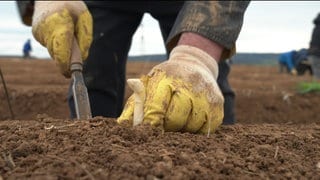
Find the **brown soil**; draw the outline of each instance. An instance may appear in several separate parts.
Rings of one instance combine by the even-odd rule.
[[[309,75],[294,77],[287,74],[279,74],[276,67],[233,65],[230,82],[236,93],[236,106],[237,124],[230,126],[222,126],[213,134],[209,136],[184,133],[166,133],[148,126],[128,127],[119,126],[115,123],[115,119],[97,117],[87,121],[70,121],[66,97],[69,81],[60,75],[53,61],[10,59],[0,59],[0,64],[9,92],[15,118],[11,118],[2,83],[0,85],[0,179],[180,179],[315,179],[320,179],[320,119],[319,110],[320,94],[315,93],[307,94],[298,94],[295,88],[298,82],[311,80]],[[129,62],[128,67],[128,78],[137,77],[148,72],[155,63],[145,62]],[[132,92],[128,89],[126,97]]]

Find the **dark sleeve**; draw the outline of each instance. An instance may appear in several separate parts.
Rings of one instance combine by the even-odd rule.
[[[176,45],[179,39],[180,35],[184,32],[194,32],[199,34],[221,45],[225,48],[221,59],[226,59],[231,57],[235,52],[235,43],[242,27],[244,14],[248,6],[250,1],[186,1],[177,18],[167,41],[167,45],[170,50]]]
[[[21,20],[23,23],[24,24],[28,26],[31,26],[32,22],[32,18],[34,9],[34,1],[32,0],[28,1],[16,1],[18,10]]]

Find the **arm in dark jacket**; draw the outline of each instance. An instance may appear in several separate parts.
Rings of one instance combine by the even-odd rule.
[[[226,59],[232,56],[235,52],[235,43],[237,39],[241,29],[243,22],[243,18],[245,11],[249,4],[249,1],[186,1],[176,20],[175,24],[169,36],[167,43],[168,48],[172,49],[177,43],[182,32],[192,32],[197,33],[221,45],[225,48],[221,59]]]

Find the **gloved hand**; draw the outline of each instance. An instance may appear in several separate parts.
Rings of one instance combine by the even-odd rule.
[[[197,133],[211,133],[221,124],[224,114],[223,108],[224,100],[223,96],[218,86],[216,81],[218,74],[218,68],[216,60],[200,49],[185,45],[181,45],[174,48],[171,53],[169,60],[154,67],[148,75],[141,78],[145,88],[146,97],[144,105],[144,114],[143,123],[147,123],[153,126],[162,128],[166,131],[179,131]],[[126,121],[132,122],[134,107],[134,96],[131,96],[128,100],[126,105],[121,115],[117,120],[119,124]]]
[[[290,73],[295,76],[297,75],[297,70],[294,68],[293,68]]]
[[[88,55],[88,51],[92,41],[92,19],[91,15],[83,1],[35,1],[35,8],[33,17],[32,28],[32,32],[36,40],[48,49],[48,51],[51,56],[56,62],[60,68],[62,74],[67,77],[70,77],[70,61],[73,38],[75,37],[77,39],[81,52],[82,59],[85,60]]]

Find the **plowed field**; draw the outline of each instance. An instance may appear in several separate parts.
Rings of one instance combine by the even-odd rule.
[[[39,60],[22,60],[18,58],[5,59],[0,57],[0,64],[7,86],[14,115],[12,119],[8,106],[2,82],[0,86],[0,179],[149,179],[281,179],[320,179],[320,112],[319,108],[320,98],[320,93],[298,94],[295,89],[298,82],[307,81],[311,79],[310,75],[294,77],[287,74],[279,74],[275,66],[255,66],[233,65],[230,77],[230,83],[236,93],[236,112],[237,124],[229,126],[222,126],[213,134],[209,136],[185,133],[162,132],[149,126],[125,127],[117,125],[114,119],[110,118],[96,117],[87,121],[70,121],[66,97],[69,84],[69,80],[60,75],[53,61]],[[140,61],[142,62],[128,62],[127,72],[127,78],[137,77],[148,72],[156,63]],[[127,88],[126,98],[132,92]]]

